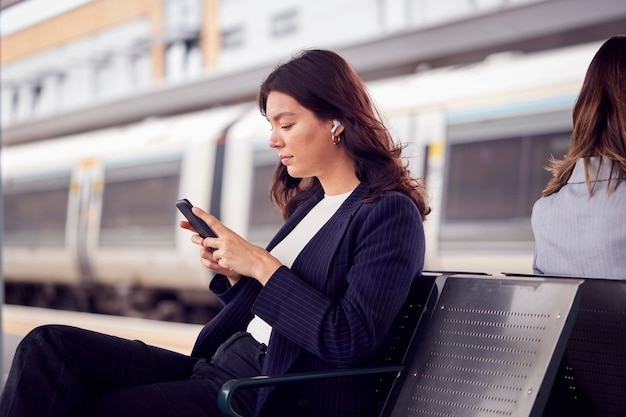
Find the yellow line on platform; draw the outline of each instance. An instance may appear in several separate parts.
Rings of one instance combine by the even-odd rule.
[[[191,324],[155,321],[146,319],[93,314],[10,305],[2,306],[3,332],[21,337],[37,326],[45,324],[62,324],[80,327],[125,338],[140,340],[146,343],[186,354],[190,353],[194,342],[202,326]]]

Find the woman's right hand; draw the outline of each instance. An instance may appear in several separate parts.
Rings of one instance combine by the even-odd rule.
[[[179,223],[180,227],[195,233],[192,237],[192,242],[201,247],[200,256],[202,265],[211,270],[215,273],[225,275],[228,279],[231,285],[235,285],[240,279],[241,275],[235,271],[220,266],[213,255],[214,249],[210,248],[204,246],[202,238],[188,221],[184,220]]]
[[[224,225],[214,216],[197,207],[193,207],[192,211],[209,225],[218,236],[203,238],[196,234],[192,237],[192,241],[197,244],[202,245],[207,249],[201,253],[203,264],[212,270],[224,274],[235,282],[239,280],[239,275],[254,278],[264,286],[270,278],[281,265],[280,261],[263,248],[252,244]]]
[[[205,247],[201,240],[198,244],[202,247],[200,255],[201,259],[201,263],[206,267],[211,270],[217,274],[221,274],[226,276],[230,282],[231,286],[235,285],[241,278],[241,275],[235,271],[231,269],[225,268],[220,266],[217,261],[214,257],[214,249]],[[199,235],[197,236],[202,239]]]

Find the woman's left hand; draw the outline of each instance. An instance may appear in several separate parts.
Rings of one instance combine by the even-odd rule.
[[[218,237],[211,237],[203,238],[197,234],[192,237],[193,242],[206,248],[210,248],[211,261],[221,268],[254,278],[264,285],[272,275],[281,265],[280,261],[263,248],[250,243],[224,225],[214,216],[195,206],[191,211],[203,220],[214,230]],[[229,277],[231,274],[225,273]]]

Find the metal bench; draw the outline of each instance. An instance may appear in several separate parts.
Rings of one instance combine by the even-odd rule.
[[[586,279],[580,289],[580,307],[552,390],[549,397],[544,416],[549,417],[567,416],[572,417],[626,417],[626,280],[594,279]]]
[[[582,280],[547,278],[492,277],[479,275],[457,275],[441,274],[434,277],[430,297],[409,332],[404,329],[400,333],[413,335],[403,339],[409,344],[398,348],[404,354],[396,355],[381,367],[339,370],[322,373],[309,373],[253,377],[227,382],[219,395],[220,406],[225,415],[240,416],[230,405],[233,396],[239,389],[296,382],[311,378],[328,378],[337,376],[377,374],[394,376],[379,392],[379,407],[371,413],[376,416],[464,416],[541,416],[577,310],[577,292]]]
[[[428,316],[436,301],[437,295],[436,279],[445,276],[445,273],[434,272],[430,273],[426,272],[413,282],[406,301],[397,316],[389,334],[375,353],[374,362],[379,364],[376,372],[372,372],[372,368],[337,370],[333,371],[298,373],[275,376],[262,376],[247,378],[235,379],[224,384],[218,396],[218,401],[221,409],[226,415],[235,416],[242,416],[232,406],[232,400],[237,391],[242,389],[255,388],[263,386],[287,384],[306,380],[330,378],[345,376],[372,375],[379,375],[373,395],[377,397],[377,402],[380,412],[395,380],[393,374],[399,372],[402,368],[410,346],[421,321]]]

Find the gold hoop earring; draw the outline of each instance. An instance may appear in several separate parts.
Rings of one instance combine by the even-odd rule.
[[[331,138],[332,142],[334,145],[338,145],[341,141],[341,139],[340,135],[332,135]]]

